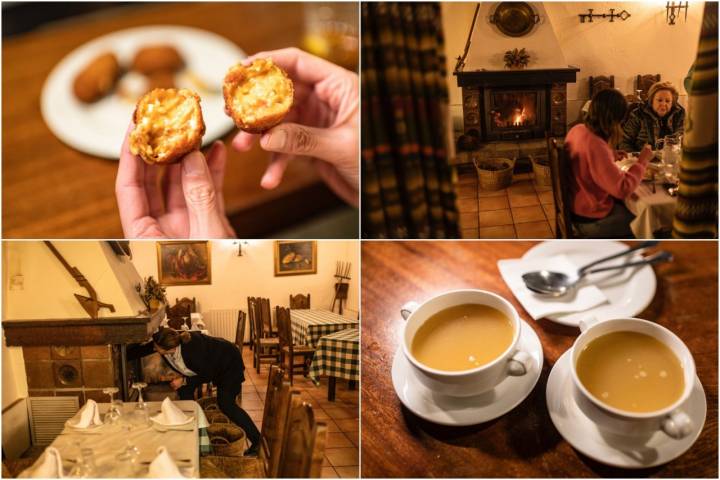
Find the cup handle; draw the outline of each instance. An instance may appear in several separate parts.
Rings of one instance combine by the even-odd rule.
[[[532,365],[532,357],[527,353],[523,351],[518,351],[509,359],[508,364],[508,374],[512,376],[521,376],[526,374],[530,369]]]
[[[579,322],[579,328],[582,333],[599,322],[599,320],[595,317],[589,317],[587,318],[581,319]]]
[[[667,416],[662,422],[661,427],[662,431],[672,438],[679,440],[689,435],[692,431],[693,427],[693,423],[689,416],[684,412],[680,410],[676,410]]]
[[[406,303],[401,307],[400,312],[400,313],[404,320],[408,320],[407,319],[419,306],[418,302],[413,301],[411,301]]]

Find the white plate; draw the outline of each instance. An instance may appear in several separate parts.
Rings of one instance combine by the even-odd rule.
[[[596,461],[617,467],[628,468],[647,468],[666,463],[680,456],[694,444],[701,432],[705,422],[707,410],[704,389],[696,376],[695,386],[688,400],[683,405],[683,410],[691,417],[694,426],[691,434],[680,440],[674,440],[659,430],[646,439],[630,436],[622,436],[617,434],[603,435],[596,425],[584,414],[574,399],[572,378],[570,374],[571,360],[570,351],[566,351],[558,360],[550,373],[546,388],[546,398],[549,414],[555,426],[563,437],[577,450]]]
[[[558,323],[571,326],[578,326],[581,319],[591,317],[603,320],[632,317],[643,311],[650,303],[654,297],[656,289],[656,277],[651,265],[590,275],[583,281],[593,283],[607,296],[608,302],[583,312],[552,315],[546,318]],[[627,249],[629,247],[621,242],[586,240],[579,241],[563,240],[543,242],[530,249],[523,255],[523,259],[535,259],[564,254],[579,268],[593,261]],[[633,256],[609,261],[606,265],[620,264],[632,260]]]
[[[111,33],[95,39],[77,48],[61,60],[47,78],[41,93],[41,109],[44,120],[50,129],[60,140],[74,148],[95,156],[117,159],[135,104],[114,93],[92,104],[86,104],[75,98],[72,89],[74,78],[86,64],[101,53],[109,51],[114,52],[122,66],[130,63],[136,51],[144,45],[162,43],[175,45],[185,60],[188,70],[213,89],[213,93],[198,92],[201,97],[201,105],[206,128],[203,144],[207,145],[233,128],[233,122],[224,112],[224,102],[220,88],[225,74],[230,67],[246,57],[245,53],[236,45],[223,37],[207,31],[187,27],[171,26],[146,26]]]
[[[159,426],[164,428],[168,428],[184,426],[189,424],[194,420],[194,416],[189,416],[187,421],[177,424],[169,424],[161,422],[155,419],[154,417],[150,417],[150,420],[155,424]]]
[[[543,363],[543,355],[542,346],[536,332],[526,323],[521,320],[521,333],[517,348],[529,353],[534,361],[530,370],[523,376],[509,376],[490,391],[474,397],[452,397],[432,392],[417,380],[413,371],[401,348],[396,351],[392,367],[392,379],[396,393],[403,404],[417,416],[434,423],[451,426],[459,426],[474,425],[492,420],[501,416],[513,409],[529,395],[538,381]]]

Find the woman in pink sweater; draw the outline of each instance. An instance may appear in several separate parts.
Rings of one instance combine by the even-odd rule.
[[[619,160],[624,156],[624,152],[618,152],[614,148],[622,138],[621,124],[627,109],[627,103],[623,95],[616,89],[605,89],[593,96],[586,122],[571,128],[565,139],[573,178],[571,188],[573,193],[572,208],[574,225],[585,236],[592,238],[633,238],[629,225],[634,217],[623,204],[623,200],[635,190],[641,180],[652,154],[651,146],[646,145],[640,153],[638,161],[627,172],[623,172],[614,165],[615,161]]]

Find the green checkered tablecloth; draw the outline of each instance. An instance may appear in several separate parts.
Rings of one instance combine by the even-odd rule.
[[[316,382],[323,375],[357,381],[360,377],[359,358],[359,328],[354,328],[346,329],[324,336],[319,339],[310,369],[309,376]]]
[[[302,309],[291,310],[291,315],[292,331],[295,344],[302,345],[307,345],[316,348],[320,338],[341,330],[358,327],[358,321],[344,317],[329,311],[322,310]]]

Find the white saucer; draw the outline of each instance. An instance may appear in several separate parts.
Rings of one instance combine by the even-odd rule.
[[[430,422],[450,426],[460,426],[475,425],[498,418],[514,408],[528,396],[538,381],[543,366],[543,354],[541,342],[532,327],[522,320],[521,333],[518,348],[530,354],[534,361],[529,371],[523,376],[509,376],[490,391],[477,396],[467,397],[452,397],[433,392],[428,389],[417,380],[409,362],[400,347],[396,353],[392,367],[392,379],[396,393],[403,404],[416,415]]]
[[[547,317],[550,321],[571,326],[578,326],[580,320],[594,317],[600,320],[634,317],[645,309],[654,297],[656,289],[656,279],[654,271],[650,265],[613,272],[612,271],[589,275],[585,281],[591,282],[599,288],[607,298],[608,302],[582,312],[552,315]],[[525,253],[522,258],[529,260],[550,257],[561,254],[566,255],[576,266],[581,267],[595,260],[628,249],[627,245],[614,241],[603,241],[585,240],[579,241],[563,240],[544,242],[536,245]],[[607,265],[620,264],[628,261],[632,256],[608,262]]]
[[[700,434],[704,425],[706,416],[706,399],[700,380],[696,377],[695,385],[690,397],[683,406],[683,410],[691,417],[694,427],[690,435],[680,440],[674,440],[661,431],[654,433],[648,438],[625,436],[614,434],[603,436],[597,426],[582,411],[574,399],[572,379],[570,373],[571,356],[569,349],[558,359],[549,376],[546,388],[546,400],[551,419],[562,436],[576,449],[585,455],[599,462],[617,467],[634,469],[652,467],[666,463],[680,456],[692,446]]]
[[[55,67],[46,80],[41,93],[41,112],[48,127],[63,142],[78,150],[92,155],[113,159],[118,158],[123,140],[136,104],[122,98],[117,91],[92,104],[85,104],[76,99],[72,90],[74,78],[83,67],[99,54],[110,51],[117,56],[121,65],[129,64],[137,50],[142,46],[156,44],[172,44],[181,52],[190,71],[211,89],[199,91],[206,130],[202,144],[207,145],[234,128],[233,121],[224,112],[224,100],[220,90],[223,78],[228,69],[247,56],[240,48],[228,39],[209,31],[181,26],[151,25],[112,32],[85,43],[66,55]],[[199,89],[179,82],[178,87],[191,87],[194,91]]]

